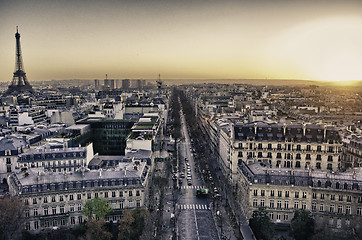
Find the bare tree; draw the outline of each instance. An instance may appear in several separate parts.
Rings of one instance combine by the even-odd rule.
[[[0,239],[16,239],[21,238],[20,234],[24,223],[23,219],[23,215],[25,210],[25,206],[23,202],[17,198],[13,198],[9,199],[5,198],[0,200]]]

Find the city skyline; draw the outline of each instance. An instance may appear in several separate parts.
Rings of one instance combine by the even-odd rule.
[[[4,22],[0,27],[0,63],[0,82],[10,82],[14,69],[15,38],[16,26],[19,25],[25,70],[30,82],[57,79],[86,79],[103,78],[107,72],[110,78],[144,78],[157,79],[159,72],[163,78],[190,78],[263,79],[267,78],[284,79],[300,79],[337,81],[362,79],[362,32],[360,28],[362,24],[362,3],[358,1],[283,1],[199,1],[75,1],[69,2],[65,1],[49,2],[40,0],[27,2],[23,1],[0,1],[0,14]]]

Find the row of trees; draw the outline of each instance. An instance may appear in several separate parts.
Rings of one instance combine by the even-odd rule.
[[[292,236],[297,240],[306,240],[311,239],[314,233],[315,222],[310,212],[306,210],[300,209],[302,210],[296,210],[293,218],[290,225],[290,235]],[[273,239],[275,234],[274,225],[270,219],[267,211],[263,208],[259,208],[258,210],[254,211],[252,217],[249,221],[249,224],[255,235],[257,239],[269,240]]]

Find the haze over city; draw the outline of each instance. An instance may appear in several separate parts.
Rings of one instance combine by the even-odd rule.
[[[24,65],[30,82],[57,79],[85,79],[104,78],[106,73],[113,78],[136,78],[155,79],[160,72],[165,79],[189,78],[226,79],[298,79],[340,81],[362,79],[362,1],[288,1],[284,0],[268,1],[95,1],[11,1],[1,0],[0,5],[1,23],[0,28],[0,82],[10,82],[14,70],[15,34],[17,24],[21,37]]]

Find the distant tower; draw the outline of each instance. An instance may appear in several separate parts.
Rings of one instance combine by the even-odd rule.
[[[157,86],[160,90],[162,88],[162,84],[164,83],[162,83],[160,74],[159,73],[159,77],[157,81],[156,80],[157,84]]]
[[[15,35],[16,41],[16,59],[15,72],[13,73],[13,77],[12,81],[4,95],[16,95],[22,93],[34,93],[34,91],[32,87],[29,83],[27,79],[26,74],[24,71],[21,52],[20,39],[20,35],[18,32],[18,28],[17,26],[17,31]]]

